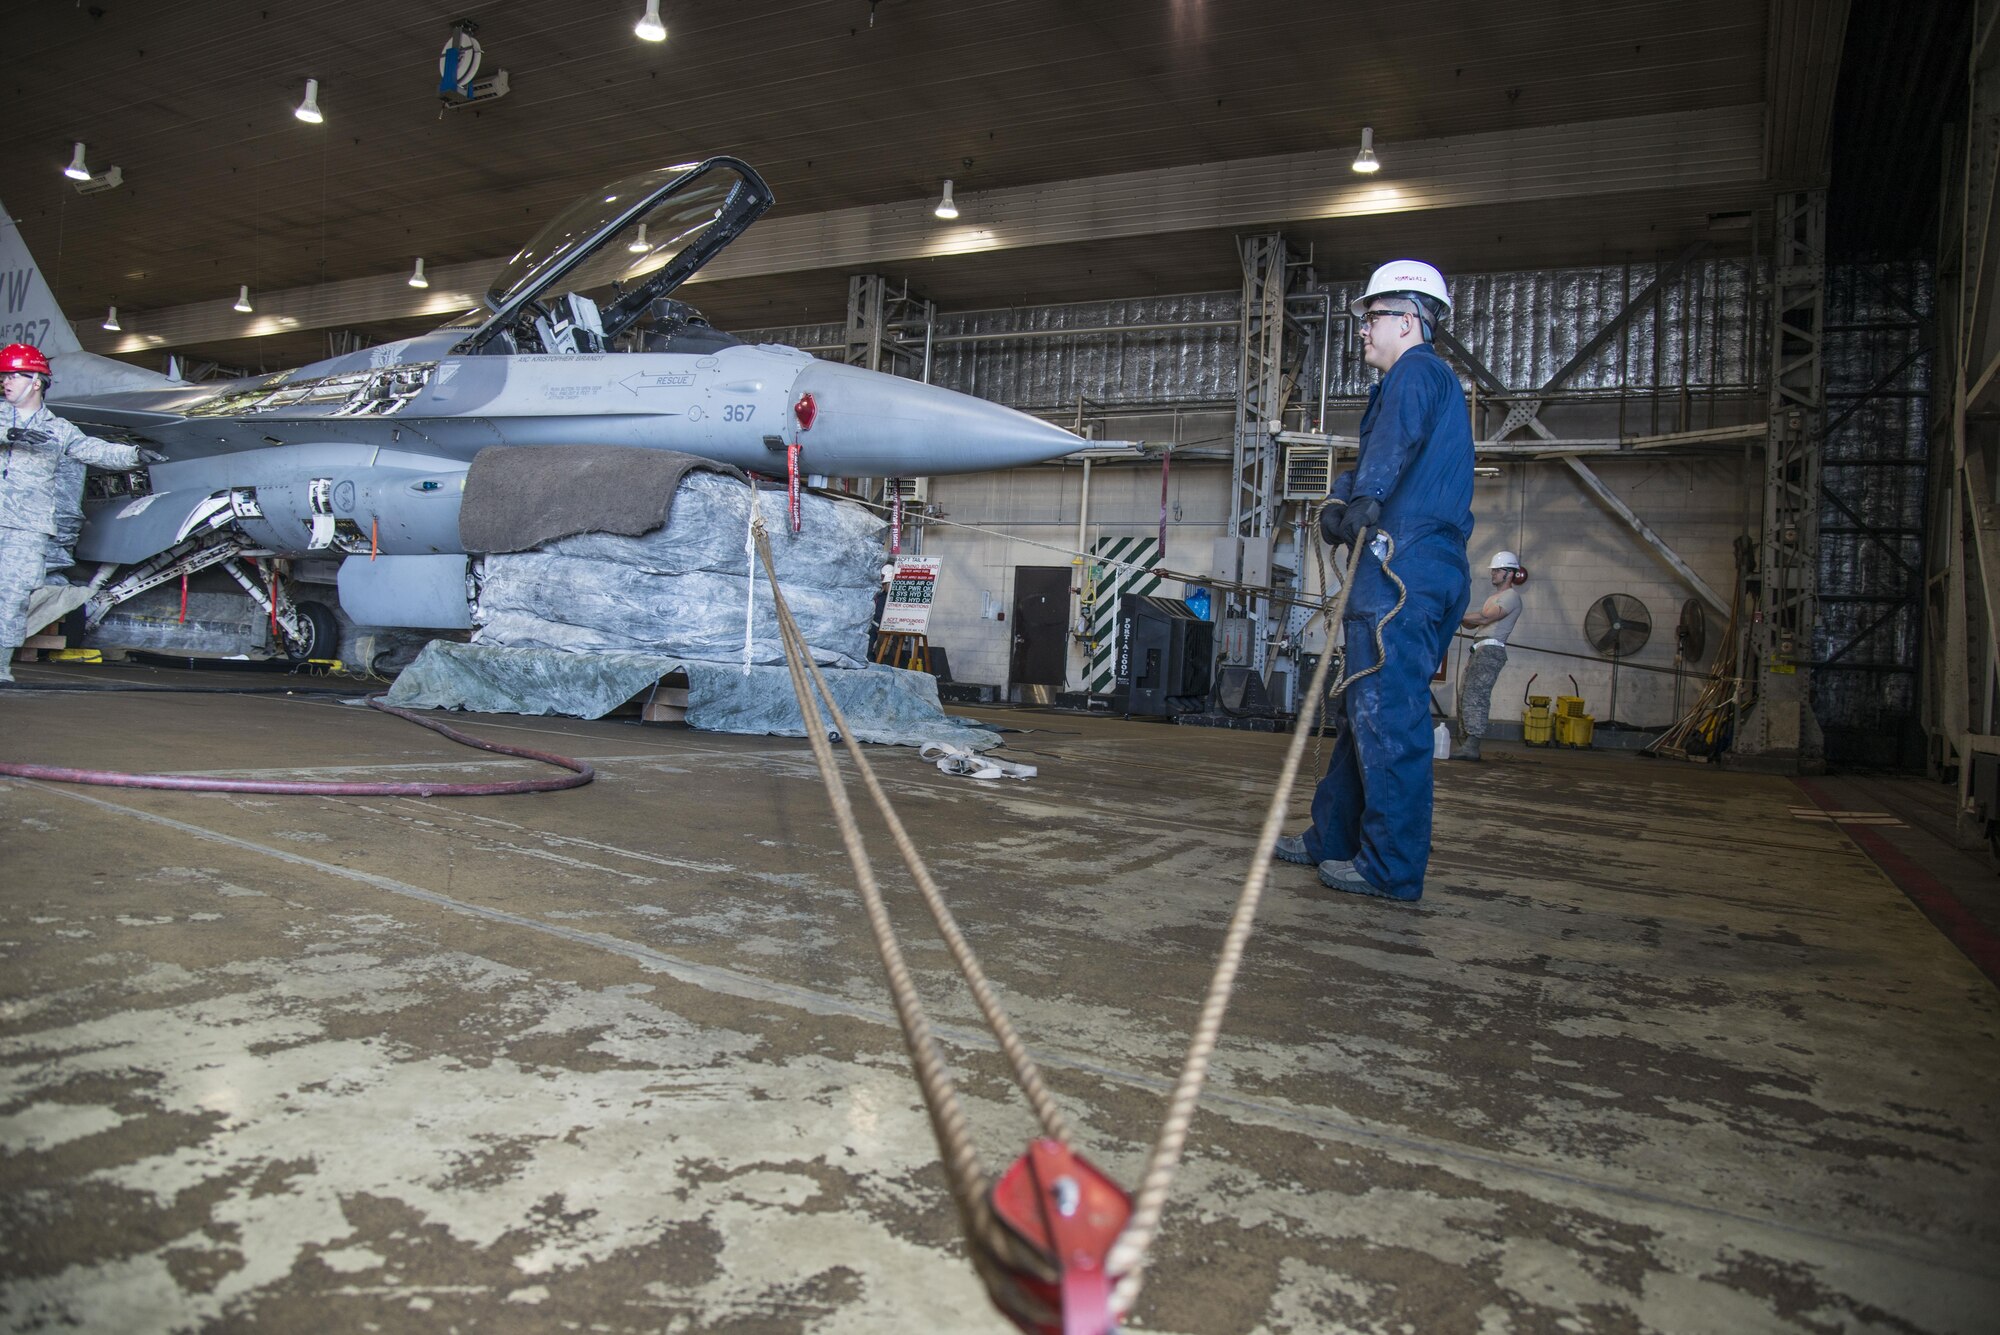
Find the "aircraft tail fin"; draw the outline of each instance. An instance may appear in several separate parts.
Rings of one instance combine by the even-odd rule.
[[[63,396],[155,388],[181,383],[170,377],[84,351],[27,247],[17,224],[0,204],[0,344],[19,342],[37,345],[51,360],[55,387]]]

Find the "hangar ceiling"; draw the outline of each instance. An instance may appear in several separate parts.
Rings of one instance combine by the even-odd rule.
[[[665,44],[633,37],[644,0],[295,0],[261,9],[202,0],[27,0],[10,33],[11,154],[0,165],[0,194],[88,347],[156,364],[165,350],[258,368],[323,357],[331,328],[393,338],[424,328],[575,195],[623,173],[718,152],[744,157],[770,180],[779,204],[689,296],[725,328],[840,318],[849,272],[901,276],[949,309],[1234,287],[1236,234],[1279,227],[1327,274],[1357,276],[1397,252],[1419,252],[1453,272],[1656,258],[1706,236],[1726,251],[1750,245],[1741,214],[1764,209],[1778,185],[1823,182],[1847,4],[1800,0],[1544,0],[1504,6],[1453,0],[1362,6],[1247,0],[664,0]],[[512,92],[492,105],[439,112],[437,53],[460,17],[476,19],[488,70],[507,69]],[[120,188],[83,196],[60,172],[80,139],[93,169],[122,168]],[[955,180],[967,243],[945,244],[929,210],[945,177]],[[1346,171],[1367,124],[1384,167],[1374,179]],[[415,257],[453,280],[424,295],[403,285]],[[307,77],[319,79],[324,125],[294,119]],[[258,294],[261,319],[228,312],[239,283]],[[114,303],[126,332],[96,329]]]

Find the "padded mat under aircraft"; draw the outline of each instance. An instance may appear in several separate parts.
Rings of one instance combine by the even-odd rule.
[[[635,536],[661,527],[669,519],[676,489],[690,470],[707,470],[742,479],[744,475],[733,466],[677,452],[616,446],[562,445],[493,447],[478,452],[468,470],[459,520],[460,537],[468,553],[517,553],[575,533],[598,532]]]
[[[753,665],[746,677],[742,665],[638,653],[580,653],[432,641],[396,679],[387,702],[404,708],[456,708],[476,712],[599,718],[646,691],[671,672],[684,671],[689,680],[687,724],[701,730],[759,735],[804,736],[804,730],[788,671],[783,665]],[[860,741],[913,746],[940,741],[981,750],[999,744],[999,735],[943,713],[934,676],[872,664],[860,669],[822,669],[829,687]]]

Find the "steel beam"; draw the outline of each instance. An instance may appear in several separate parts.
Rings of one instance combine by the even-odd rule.
[[[1731,607],[1654,531],[1574,453],[1562,453],[1564,444],[1538,417],[1531,416],[1522,424],[1558,448],[1543,452],[1560,459],[1587,489],[1634,531],[1644,544],[1682,579],[1695,594],[1718,613],[1727,618]],[[1453,335],[1441,328],[1436,331],[1436,340],[1483,387],[1494,393],[1505,395],[1510,392],[1495,375]]]
[[[1285,365],[1286,295],[1292,272],[1289,247],[1281,234],[1268,234],[1238,238],[1243,278],[1240,308],[1241,329],[1234,437],[1229,537],[1231,557],[1224,570],[1236,584],[1245,584],[1251,564],[1269,570],[1282,488],[1277,432],[1296,377]],[[1266,598],[1232,596],[1230,602],[1249,620],[1249,644],[1224,642],[1225,660],[1263,670],[1269,642],[1286,637],[1267,634],[1272,610]],[[1254,563],[1246,558],[1248,550],[1258,554]]]
[[[2000,626],[1996,626],[1996,598],[2000,598],[2000,520],[1992,478],[2000,431],[1990,413],[2000,393],[2000,318],[1996,318],[1996,290],[2000,290],[2000,249],[1993,236],[2000,207],[2000,45],[1993,40],[2000,23],[2000,0],[1973,0],[1973,44],[1968,54],[1965,120],[1952,126],[1939,210],[1938,325],[1941,356],[1934,359],[1943,414],[1934,425],[1926,552],[1923,712],[1931,764],[1940,775],[1958,770],[1957,834],[1962,845],[1984,844],[1992,812],[1979,813],[1970,795],[1971,756],[2000,748],[1994,715],[1996,664],[2000,664]]]
[[[1593,495],[1632,529],[1653,553],[1669,566],[1709,607],[1726,618],[1731,608],[1700,576],[1579,458],[1573,455],[1563,455],[1561,460]]]
[[[1776,242],[1772,254],[1771,386],[1765,466],[1763,520],[1750,639],[1753,702],[1737,726],[1732,753],[1810,769],[1823,764],[1823,742],[1810,700],[1817,608],[1818,517],[1822,498],[1820,467],[1824,443],[1825,191],[1802,191],[1779,195],[1774,212]]]
[[[1687,267],[1708,248],[1707,240],[1696,240],[1656,275],[1647,287],[1629,301],[1540,388],[1539,394],[1546,396],[1557,389],[1601,351],[1669,284],[1677,280]],[[1544,400],[1538,399],[1518,401],[1511,407],[1496,436],[1500,440],[1538,416]]]

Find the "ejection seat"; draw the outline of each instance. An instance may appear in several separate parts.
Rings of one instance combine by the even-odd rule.
[[[686,303],[669,298],[661,298],[650,304],[644,318],[644,330],[640,342],[640,350],[649,353],[682,353],[703,354],[742,344],[741,339],[711,326],[699,311]]]

